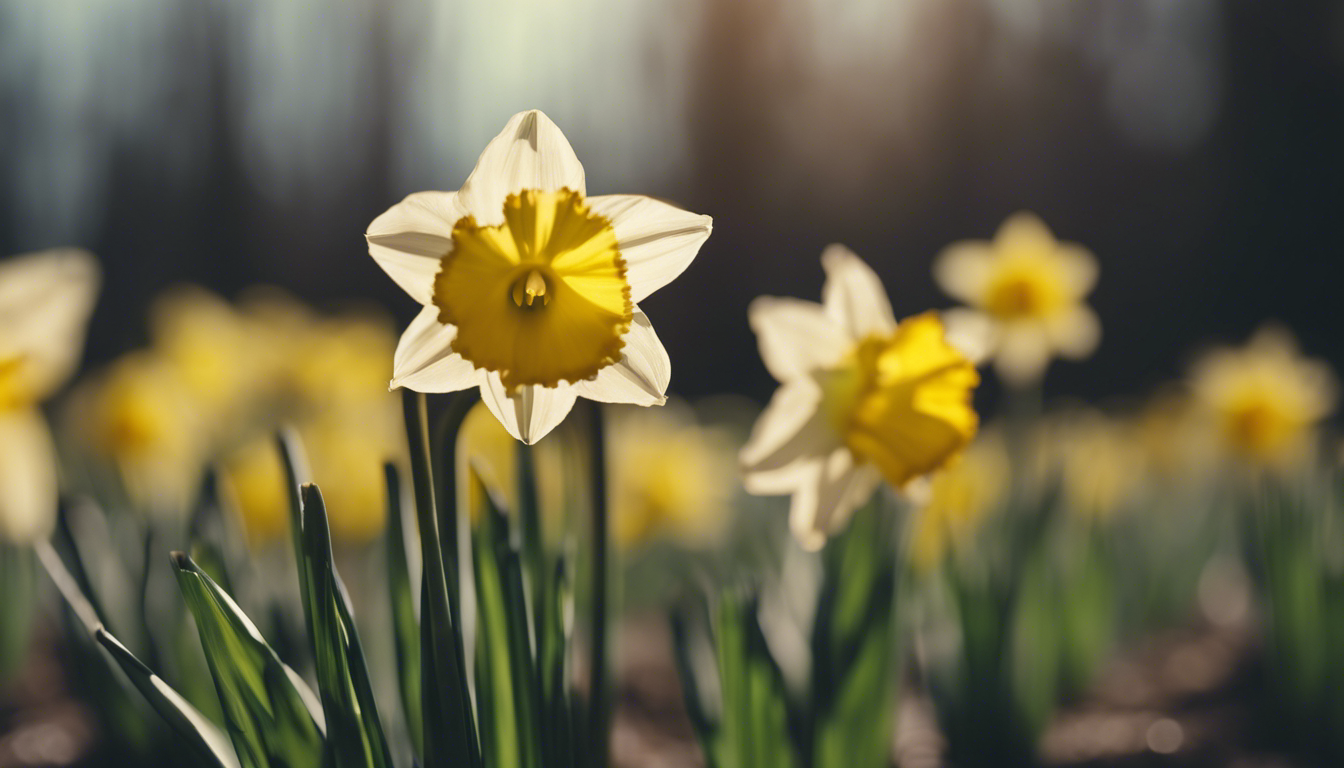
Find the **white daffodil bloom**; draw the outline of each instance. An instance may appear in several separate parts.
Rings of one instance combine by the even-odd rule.
[[[424,308],[403,335],[395,353],[392,386],[427,392],[449,392],[479,386],[486,405],[514,437],[531,444],[550,432],[568,413],[578,395],[601,402],[658,405],[664,403],[671,362],[638,303],[685,270],[711,232],[711,219],[646,197],[630,195],[587,196],[583,168],[561,131],[541,111],[517,113],[487,147],[460,191],[414,193],[373,221],[366,233],[371,255],[390,277]]]
[[[993,355],[997,374],[1012,385],[1020,386],[1039,380],[1054,355],[1079,360],[1092,354],[1100,339],[1100,324],[1095,312],[1082,301],[1096,283],[1098,268],[1094,255],[1078,244],[1057,241],[1046,225],[1032,213],[1020,212],[1008,218],[1000,227],[993,241],[962,241],[948,246],[933,263],[934,277],[945,292],[970,306],[943,313],[949,335],[974,347],[976,358]]]
[[[763,362],[781,385],[755,425],[751,437],[741,453],[747,491],[763,495],[792,494],[790,522],[795,537],[805,548],[818,549],[885,480],[900,490],[956,457],[974,436],[979,420],[969,401],[980,379],[971,361],[948,340],[936,313],[925,313],[897,323],[881,282],[871,269],[844,246],[830,246],[821,258],[826,274],[822,304],[788,298],[760,297],[749,308],[750,322],[757,335]]]
[[[55,519],[57,500],[57,458],[50,430],[37,406],[74,372],[82,352],[85,329],[96,295],[100,275],[95,259],[84,251],[68,249],[24,255],[0,262],[0,540],[28,544],[47,536]]]

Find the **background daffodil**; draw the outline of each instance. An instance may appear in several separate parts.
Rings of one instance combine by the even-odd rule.
[[[0,542],[30,543],[46,537],[55,519],[57,500],[57,459],[51,431],[37,406],[66,381],[76,368],[82,352],[86,325],[94,304],[99,283],[99,268],[92,255],[79,249],[61,249],[20,256],[0,263]]]
[[[1259,330],[1244,348],[1212,350],[1194,364],[1189,380],[1197,402],[1225,452],[1254,464],[1285,468],[1308,456],[1315,425],[1332,411],[1337,397],[1337,382],[1326,363],[1302,357],[1290,332],[1272,324]]]
[[[373,221],[367,232],[370,254],[394,281],[424,307],[403,335],[395,354],[392,385],[424,392],[449,392],[479,386],[486,405],[514,437],[531,444],[552,430],[569,411],[578,395],[604,403],[662,404],[670,375],[669,357],[637,303],[682,273],[711,232],[711,219],[646,197],[630,195],[587,196],[583,168],[559,128],[536,110],[516,114],[483,152],[474,170],[459,191],[414,193]]]
[[[949,343],[936,313],[924,313],[897,323],[880,280],[870,268],[844,246],[830,246],[821,259],[827,276],[821,304],[790,298],[758,297],[748,313],[766,366],[781,385],[758,420],[740,456],[746,471],[745,484],[748,492],[765,495],[792,494],[790,526],[803,547],[818,549],[873,492],[883,478],[897,489],[945,464],[971,441],[979,423],[970,398],[980,379],[968,357]]]
[[[946,293],[970,306],[943,313],[950,335],[978,338],[984,354],[994,357],[997,374],[1012,385],[1023,385],[1039,379],[1054,355],[1080,360],[1091,354],[1100,340],[1100,322],[1083,300],[1095,285],[1098,269],[1095,257],[1079,244],[1058,241],[1044,223],[1032,213],[1020,212],[1008,218],[1000,227],[993,241],[967,240],[949,245],[932,265],[935,279]]]

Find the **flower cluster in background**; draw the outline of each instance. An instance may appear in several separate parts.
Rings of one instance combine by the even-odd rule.
[[[283,427],[293,427],[302,440],[313,475],[329,489],[332,532],[346,541],[368,541],[381,534],[386,505],[381,463],[404,454],[404,439],[397,399],[386,391],[395,337],[391,322],[377,313],[362,310],[324,316],[273,288],[250,291],[235,305],[197,287],[183,287],[160,298],[150,318],[150,346],[126,354],[76,387],[62,416],[79,479],[101,498],[123,498],[131,508],[154,517],[180,518],[187,514],[207,466],[217,466],[250,538],[259,544],[287,535],[288,503],[274,434]]]

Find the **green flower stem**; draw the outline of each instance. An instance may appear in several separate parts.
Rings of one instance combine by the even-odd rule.
[[[609,744],[609,711],[606,672],[607,641],[608,553],[608,528],[605,449],[602,406],[594,402],[590,408],[590,484],[592,515],[591,527],[592,543],[591,625],[589,670],[590,674],[590,700],[588,725],[588,765],[592,768],[606,768]]]

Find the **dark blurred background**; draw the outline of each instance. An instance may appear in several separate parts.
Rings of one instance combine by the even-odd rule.
[[[674,391],[692,397],[725,390],[765,397],[771,385],[746,322],[746,304],[759,293],[820,296],[822,246],[843,241],[876,266],[901,316],[948,304],[930,277],[930,261],[951,240],[989,237],[1005,215],[1033,209],[1064,239],[1083,241],[1101,260],[1101,281],[1091,300],[1103,320],[1103,346],[1087,364],[1056,363],[1048,392],[1101,398],[1140,391],[1181,372],[1192,350],[1207,340],[1240,341],[1265,317],[1288,323],[1311,353],[1344,365],[1344,323],[1339,314],[1344,207],[1344,3],[1235,0],[798,0],[4,0],[0,3],[0,254],[78,243],[101,255],[107,278],[87,352],[95,364],[143,342],[145,309],[164,286],[191,280],[231,296],[250,283],[276,283],[313,302],[375,301],[408,321],[414,306],[368,257],[362,235],[370,219],[411,191],[458,188],[486,143],[515,111],[540,107],[563,128],[586,166],[590,193],[635,192],[660,196],[715,217],[715,232],[688,273],[644,304],[675,361]]]

